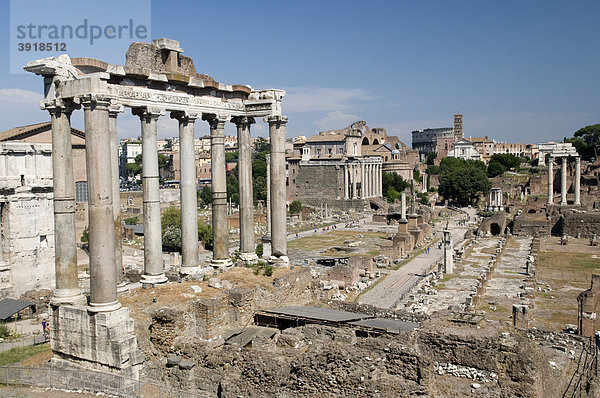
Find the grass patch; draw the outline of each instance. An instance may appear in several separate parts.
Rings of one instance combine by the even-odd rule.
[[[367,254],[373,256],[377,256],[381,253],[380,252],[379,250],[371,250],[366,253]]]
[[[50,351],[50,347],[49,343],[48,343],[38,345],[14,348],[0,353],[0,366],[6,366],[23,360],[32,356],[43,352]]]

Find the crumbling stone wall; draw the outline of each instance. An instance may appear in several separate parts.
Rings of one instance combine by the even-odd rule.
[[[596,324],[597,313],[596,312],[600,298],[600,274],[594,274],[592,276],[590,288],[580,293],[577,300],[578,302],[578,331],[579,335],[587,337],[593,337],[597,329]]]
[[[586,238],[590,238],[595,235],[600,237],[600,213],[566,213],[564,216],[562,233],[571,236],[578,236]]]

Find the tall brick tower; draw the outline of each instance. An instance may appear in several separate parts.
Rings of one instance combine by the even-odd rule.
[[[455,141],[459,140],[463,138],[463,115],[459,113],[458,113],[454,115],[454,135]]]

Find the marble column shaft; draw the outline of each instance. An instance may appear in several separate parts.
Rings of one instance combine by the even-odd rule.
[[[406,195],[404,191],[404,189],[401,194],[401,218],[402,220],[406,220]]]
[[[271,198],[271,231],[272,252],[275,257],[287,256],[286,200],[285,141],[285,129],[288,118],[284,116],[270,116],[265,119],[269,124],[269,131],[271,150],[271,178],[270,182]]]
[[[180,195],[181,217],[182,269],[183,273],[187,273],[192,269],[198,267],[198,225],[197,202],[197,181],[194,138],[194,123],[198,116],[197,114],[186,112],[172,112],[171,117],[177,119],[179,123],[180,157]]]
[[[581,191],[580,193],[580,189],[581,169],[580,158],[578,155],[576,158],[575,172],[574,191],[575,198],[574,199],[574,203],[575,205],[579,205],[581,204],[580,197]]]
[[[89,245],[90,294],[89,311],[96,312],[117,310],[120,306],[117,297],[117,278],[115,254],[115,241],[111,163],[111,151],[109,128],[109,101],[96,98],[83,100],[85,124],[86,148],[86,167],[88,187]]]
[[[250,126],[255,122],[254,118],[248,117],[238,117],[231,120],[236,124],[238,141],[238,176],[239,198],[240,213],[239,217],[240,223],[240,258],[245,261],[250,261],[258,259],[255,253],[254,220],[254,210],[253,197],[252,176],[251,139]]]
[[[271,170],[270,154],[265,154],[266,168],[266,185],[267,189],[266,196],[266,224],[267,231],[266,235],[267,235],[270,242],[271,230],[271,202],[270,198],[271,194],[270,187],[270,168]]]
[[[344,198],[346,201],[349,197],[348,192],[349,191],[348,186],[349,182],[348,175],[348,166],[346,165],[344,165],[344,179],[343,177],[344,185]]]
[[[162,283],[167,281],[164,272],[162,253],[161,220],[160,201],[158,156],[157,147],[157,119],[166,113],[162,110],[154,108],[142,108],[136,110],[136,114],[140,117],[142,134],[142,171],[143,193],[143,215],[144,237],[144,273],[141,280],[144,283]]]
[[[357,174],[355,165],[354,164],[351,166],[352,174],[352,199],[356,199],[357,198],[356,187],[356,182]]]
[[[111,166],[112,193],[113,195],[113,218],[115,241],[115,263],[117,275],[117,285],[124,287],[124,276],[122,258],[122,221],[120,205],[120,189],[119,166],[119,143],[117,131],[117,118],[119,113],[123,112],[124,108],[122,105],[111,105],[109,108],[109,126],[110,144]]]
[[[211,147],[211,182],[213,203],[212,204],[213,247],[213,256],[212,260],[213,266],[228,266],[232,264],[229,258],[229,235],[227,213],[226,167],[224,144],[225,137],[224,128],[227,117],[219,115],[203,115],[203,119],[207,121],[210,125]]]
[[[553,186],[554,174],[553,169],[554,159],[551,155],[548,162],[548,199],[547,204],[552,206],[553,202],[554,189]]]
[[[75,194],[73,172],[72,149],[70,118],[72,109],[63,107],[48,108],[51,114],[52,126],[52,150],[53,184],[54,217],[55,231],[55,266],[56,288],[54,292],[53,302],[58,303],[73,302],[80,294],[78,283],[78,276],[76,250],[75,207]]]
[[[567,157],[563,155],[562,159],[561,176],[561,205],[566,205],[567,203]]]

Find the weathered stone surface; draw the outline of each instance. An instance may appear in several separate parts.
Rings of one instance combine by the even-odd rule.
[[[54,353],[61,357],[87,362],[93,367],[105,370],[122,372],[122,374],[137,378],[143,361],[143,354],[138,350],[136,337],[134,333],[134,322],[129,316],[129,310],[125,307],[111,312],[91,313],[84,307],[79,307],[62,305],[58,307],[52,307],[51,318],[51,346]]]

